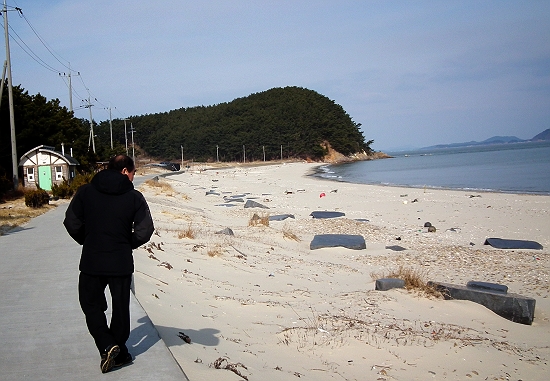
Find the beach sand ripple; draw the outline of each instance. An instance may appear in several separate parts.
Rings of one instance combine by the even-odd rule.
[[[145,184],[141,188],[150,206],[157,230],[150,243],[134,251],[136,295],[173,354],[191,380],[275,380],[300,378],[320,380],[422,380],[429,379],[546,380],[549,371],[550,311],[549,294],[550,196],[541,196],[414,189],[338,183],[303,176],[314,168],[314,163],[282,164],[193,171],[159,179],[165,188]],[[401,267],[413,268],[431,280],[464,285],[471,280],[505,284],[511,292],[537,299],[533,326],[512,323],[480,305],[462,300],[447,301],[404,289],[375,292],[373,275]],[[367,249],[351,250],[339,247],[309,250],[310,242],[316,234],[363,235]],[[534,240],[544,245],[544,250],[498,250],[482,244],[487,237]],[[244,208],[242,201],[231,207],[220,207],[233,195],[253,200],[270,208]],[[250,224],[254,213],[260,216],[291,214],[296,218]],[[331,219],[314,219],[309,216],[313,210],[345,212],[345,216]],[[428,221],[438,229],[431,234],[424,225]],[[215,234],[228,227],[235,235]],[[191,345],[181,339],[181,331],[192,340]]]

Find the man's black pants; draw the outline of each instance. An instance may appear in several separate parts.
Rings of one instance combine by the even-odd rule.
[[[104,353],[105,349],[111,345],[117,344],[120,348],[120,355],[125,356],[128,352],[126,344],[130,334],[130,313],[129,309],[132,275],[122,276],[95,276],[86,274],[81,272],[79,278],[79,299],[82,310],[85,314],[87,327],[94,340],[97,347],[100,353]],[[108,326],[105,312],[108,306],[105,296],[105,289],[108,284],[111,296],[112,315],[110,325]]]

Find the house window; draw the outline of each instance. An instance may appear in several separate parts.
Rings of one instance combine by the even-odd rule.
[[[27,175],[27,181],[30,182],[34,182],[34,168],[32,167],[30,167],[26,169]]]
[[[62,180],[63,178],[62,166],[55,166],[55,176],[56,180]]]

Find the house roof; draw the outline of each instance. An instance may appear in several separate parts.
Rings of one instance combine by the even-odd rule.
[[[57,151],[52,146],[40,145],[30,150],[21,156],[19,163],[19,166],[22,166],[28,157],[32,154],[36,152],[46,152],[58,157],[65,161],[70,166],[76,165],[80,165],[78,161],[70,155]]]

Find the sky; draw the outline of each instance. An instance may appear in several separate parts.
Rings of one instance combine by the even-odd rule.
[[[341,105],[356,123],[360,123],[366,140],[374,140],[371,149],[382,151],[418,148],[439,144],[484,140],[496,135],[515,136],[527,140],[550,127],[550,1],[464,0],[413,1],[235,0],[188,1],[184,0],[7,0],[12,82],[33,94],[59,99],[63,106],[69,107],[68,73],[72,73],[73,107],[77,117],[88,119],[90,108],[83,107],[90,98],[93,118],[95,122],[163,112],[186,107],[218,104],[276,87],[297,86],[314,90]],[[23,16],[12,10],[14,6],[21,8]],[[6,56],[4,42],[0,60]]]

